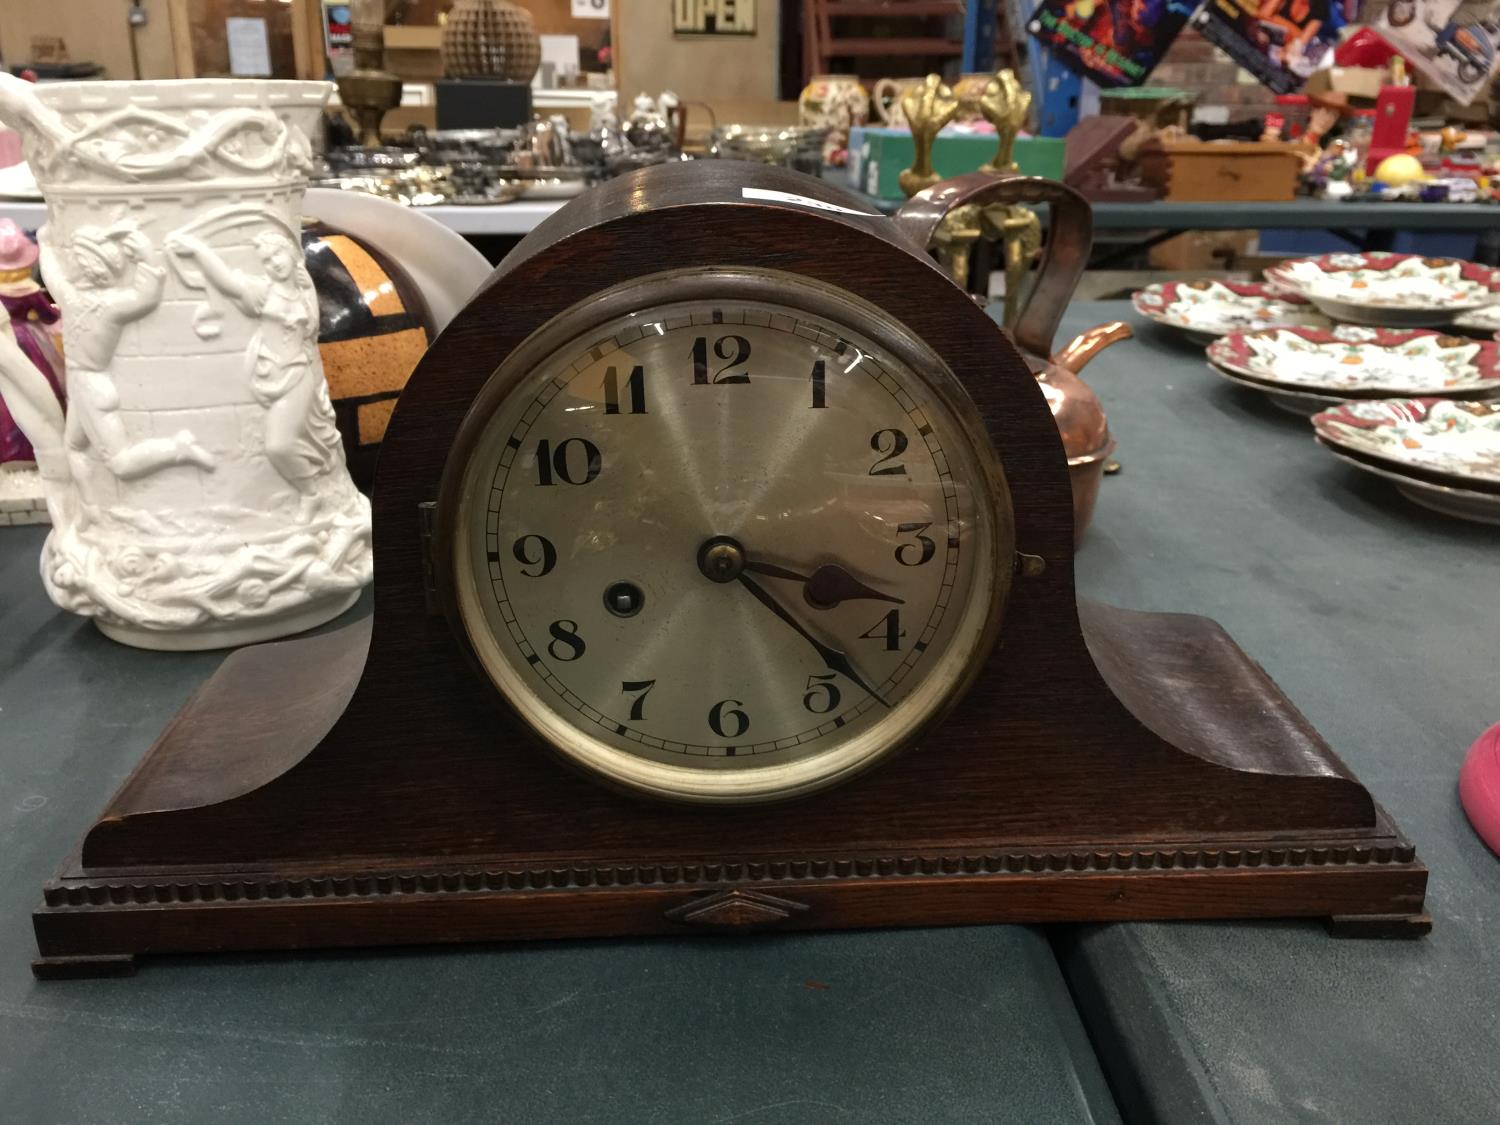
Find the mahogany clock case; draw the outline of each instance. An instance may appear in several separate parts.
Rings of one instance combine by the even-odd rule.
[[[860,198],[800,175],[734,161],[646,168],[582,195],[530,234],[429,349],[401,396],[384,441],[374,498],[374,622],[234,653],[173,720],[52,882],[34,916],[41,976],[129,970],[135,954],[626,934],[755,927],[820,928],[1014,921],[1287,915],[1346,917],[1361,928],[1421,933],[1426,870],[1392,822],[1266,675],[1211,621],[1075,603],[1071,493],[1059,434],[1028,366],[996,325],[891,220],[868,213]],[[568,769],[530,734],[469,664],[436,598],[429,535],[446,462],[468,408],[503,359],[550,319],[598,292],[663,270],[726,267],[785,271],[854,294],[935,347],[971,395],[1009,483],[1019,564],[999,643],[951,714],[920,742],[849,783],[798,801],[740,807],[678,805],[616,792]],[[746,187],[795,197],[787,202],[747,199]]]

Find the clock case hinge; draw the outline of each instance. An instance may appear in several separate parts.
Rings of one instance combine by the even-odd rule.
[[[441,608],[438,597],[435,568],[432,550],[437,523],[437,501],[425,501],[417,505],[424,596],[427,613],[431,616],[441,616]]]

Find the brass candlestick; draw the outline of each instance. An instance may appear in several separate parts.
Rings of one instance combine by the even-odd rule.
[[[1032,95],[1022,87],[1014,72],[1009,69],[998,73],[986,87],[978,102],[981,113],[996,129],[999,142],[996,154],[981,170],[990,172],[1019,171],[1013,160],[1014,144],[1019,131],[1025,126],[1032,102]]]
[[[401,103],[402,79],[384,69],[383,26],[386,5],[380,0],[356,0],[353,16],[353,41],[355,69],[336,80],[340,99],[355,120],[360,144],[365,147],[381,147],[380,125],[385,113]]]
[[[1042,245],[1040,222],[1035,212],[1026,206],[997,204],[984,209],[981,220],[984,237],[1000,241],[1003,248],[1004,268],[1006,280],[1003,322],[1008,329],[1014,327],[1019,314],[1022,289],[1032,261]]]
[[[1002,245],[1005,277],[1004,324],[1012,328],[1019,313],[1021,293],[1031,261],[1041,246],[1040,224],[1034,212],[1024,205],[996,205],[986,209],[982,218],[985,236],[999,240]],[[995,173],[1012,173],[1020,171],[1013,157],[1016,138],[1028,119],[1033,95],[1022,87],[1013,70],[1003,70],[988,83],[977,103],[982,114],[995,128],[998,139],[996,155],[980,170]]]
[[[958,113],[959,101],[938,74],[929,74],[922,83],[907,90],[902,96],[901,105],[913,138],[914,157],[912,166],[899,173],[898,182],[905,195],[909,197],[939,182],[941,178],[932,167],[932,154],[937,134]]]

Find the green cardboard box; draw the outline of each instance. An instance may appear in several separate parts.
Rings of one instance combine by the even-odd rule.
[[[866,127],[851,129],[849,149],[849,181],[851,185],[879,199],[900,200],[905,197],[898,184],[899,173],[913,163],[914,147],[910,132],[903,129]],[[977,170],[995,155],[998,142],[995,135],[948,131],[939,135],[934,146],[933,165],[939,175],[946,178]],[[1022,137],[1015,142],[1014,158],[1022,173],[1061,180],[1064,172],[1066,141],[1060,138]]]

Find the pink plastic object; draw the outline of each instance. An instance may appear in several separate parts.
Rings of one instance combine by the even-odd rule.
[[[1482,840],[1496,853],[1500,855],[1500,724],[1496,724],[1484,733],[1471,747],[1460,773],[1459,782],[1460,800],[1473,827]]]

